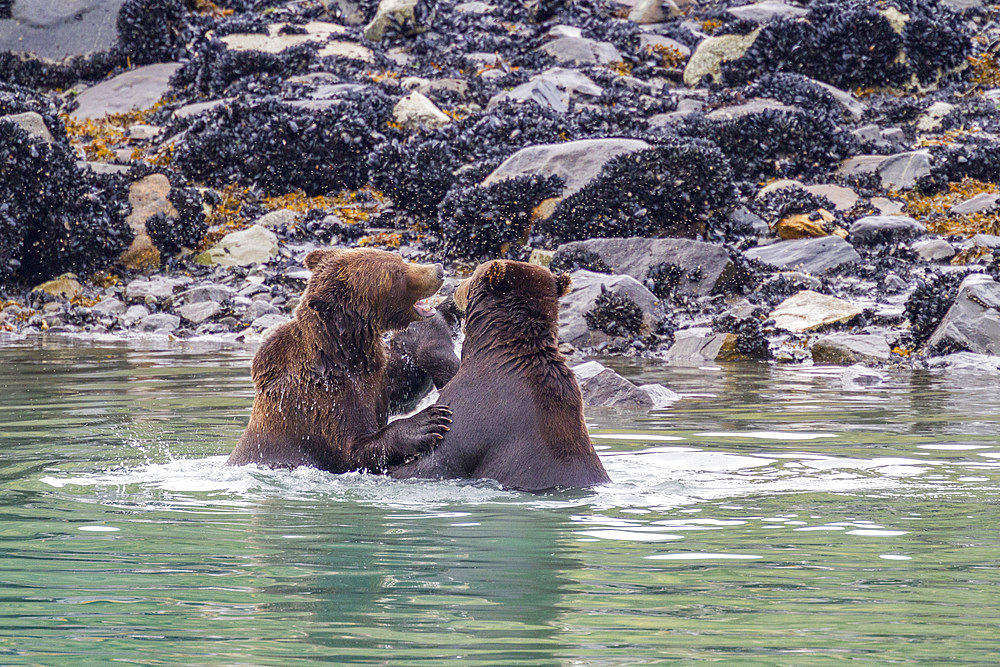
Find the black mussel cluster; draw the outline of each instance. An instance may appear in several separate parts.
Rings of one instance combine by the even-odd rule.
[[[597,298],[592,309],[585,313],[585,319],[589,329],[602,332],[611,336],[628,337],[638,335],[643,323],[643,311],[632,298],[610,291],[604,290]]]
[[[133,234],[125,219],[128,213],[127,182],[122,176],[94,174],[77,166],[74,156],[65,144],[44,142],[12,122],[0,122],[0,270],[0,279],[17,281],[35,281],[68,272],[88,273],[112,265],[131,242]]]

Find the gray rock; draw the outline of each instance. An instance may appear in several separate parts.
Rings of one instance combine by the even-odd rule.
[[[724,35],[716,37],[708,37],[700,42],[686,65],[683,76],[684,83],[690,87],[696,87],[706,76],[717,80],[721,72],[722,63],[736,60],[743,56],[754,42],[761,31],[758,29],[746,35]]]
[[[851,245],[837,236],[783,241],[769,245],[749,249],[744,253],[746,257],[758,260],[768,265],[779,269],[801,271],[816,275],[821,275],[846,264],[860,263],[861,257]]]
[[[581,37],[561,37],[541,45],[539,49],[556,59],[559,63],[571,65],[605,65],[615,62],[622,61],[622,56],[615,46],[609,42],[603,42]]]
[[[124,302],[114,297],[105,297],[91,308],[92,311],[100,315],[121,315],[125,313],[127,308]]]
[[[203,302],[212,302],[219,303],[233,296],[234,290],[230,287],[225,285],[212,283],[193,287],[178,294],[173,298],[177,303],[193,304]]]
[[[915,185],[918,179],[930,174],[930,153],[926,150],[918,150],[889,156],[879,163],[877,170],[881,179],[883,187],[890,189],[910,189]]]
[[[468,2],[464,2],[455,6],[454,10],[461,13],[482,14],[486,14],[491,12],[496,9],[497,6],[474,0]]]
[[[955,248],[949,243],[942,239],[926,239],[917,241],[911,245],[913,249],[923,261],[932,262],[946,261],[951,259],[956,253]]]
[[[850,211],[857,203],[859,198],[854,190],[847,187],[831,184],[817,184],[804,186],[803,189],[812,194],[825,197],[831,200],[834,204],[837,211]]]
[[[593,308],[604,287],[609,291],[631,299],[643,310],[643,328],[651,330],[662,318],[662,310],[656,297],[642,284],[630,276],[601,274],[583,270],[572,272],[573,286],[571,293],[560,299],[559,333],[560,341],[569,343],[577,347],[585,347],[591,342],[591,333],[586,324],[585,314]]]
[[[765,220],[744,206],[740,206],[729,214],[728,218],[731,226],[734,232],[747,236],[753,236],[760,237],[770,234],[770,228]]]
[[[76,99],[80,106],[70,116],[76,120],[101,118],[111,113],[123,113],[135,109],[149,109],[169,90],[169,78],[182,66],[178,63],[160,63],[137,68],[126,72],[83,91]]]
[[[946,370],[950,373],[958,372],[963,373],[984,374],[982,373],[1000,374],[1000,356],[967,352],[958,352],[928,359],[928,364],[930,368]]]
[[[138,304],[130,306],[123,314],[122,317],[126,322],[137,322],[148,316],[151,311],[143,305]]]
[[[182,119],[207,113],[222,105],[232,102],[235,98],[224,98],[185,105],[173,111],[172,118]]]
[[[206,300],[183,305],[174,310],[184,320],[193,324],[198,325],[218,315],[221,311],[221,307],[219,303]]]
[[[274,228],[281,228],[286,227],[295,223],[298,217],[296,213],[289,209],[278,209],[269,212],[260,217],[255,223],[269,229]]]
[[[681,295],[703,296],[723,290],[727,282],[734,277],[735,267],[727,251],[718,245],[680,238],[651,239],[647,238],[608,238],[572,242],[559,246],[553,259],[575,251],[588,251],[596,253],[615,273],[628,275],[641,282],[646,282],[650,268],[663,263],[675,265],[684,270],[687,278],[682,278],[676,292]]]
[[[949,213],[963,215],[989,211],[995,209],[1000,201],[1000,194],[992,193],[981,193],[950,208]]]
[[[247,309],[245,319],[252,322],[257,320],[265,315],[280,314],[281,310],[266,301],[253,301]]]
[[[1000,354],[1000,285],[989,276],[984,274],[971,274],[962,281],[956,299],[937,328],[926,343],[926,349],[932,352],[936,350],[944,350],[948,351],[957,349],[975,353],[995,355]]]
[[[905,207],[903,203],[898,201],[888,199],[884,197],[872,197],[870,201],[871,205],[883,215],[897,215],[901,213]]]
[[[808,290],[803,290],[788,298],[780,304],[769,314],[769,318],[774,319],[776,327],[797,333],[815,330],[828,325],[848,321],[862,313],[863,309],[844,300]]]
[[[112,47],[117,37],[116,19],[124,0],[16,0],[11,10],[11,19],[0,21],[0,52],[11,51],[32,54],[39,57],[54,60],[106,51]]]
[[[715,333],[708,329],[697,328],[679,331],[675,333],[674,342],[664,355],[664,360],[670,363],[679,364],[699,364],[710,361],[722,361],[730,358],[736,336],[729,333]]]
[[[926,234],[926,227],[909,216],[867,216],[854,221],[849,230],[849,241],[854,245],[876,245],[907,241]]]
[[[884,363],[889,360],[891,351],[885,337],[880,334],[865,334],[855,335],[838,333],[822,337],[813,343],[811,351],[814,362],[820,364],[846,365],[861,364],[875,364]]]
[[[881,139],[881,128],[876,124],[870,123],[854,129],[850,131],[859,141],[866,142],[874,142]]]
[[[157,300],[165,299],[172,296],[177,290],[191,282],[191,278],[175,278],[156,277],[149,279],[135,279],[126,286],[125,294],[127,301],[141,301],[150,296]]]
[[[983,0],[940,0],[940,4],[955,10],[963,12],[965,11],[982,9],[984,6]]]
[[[597,97],[603,93],[603,89],[587,76],[577,70],[559,67],[553,67],[531,77],[530,81],[542,81],[552,84],[572,97],[579,95],[591,97]]]
[[[646,392],[652,400],[654,409],[666,407],[679,400],[681,396],[675,392],[660,384],[656,383],[638,385],[639,389]]]
[[[171,333],[179,328],[180,324],[180,317],[164,313],[155,313],[142,318],[139,322],[139,330],[146,332]]]
[[[881,373],[861,365],[853,365],[845,369],[841,376],[841,384],[844,389],[864,388],[878,385],[885,381],[885,376]]]
[[[421,127],[434,128],[439,128],[450,123],[452,119],[439,109],[431,100],[421,93],[414,91],[399,100],[393,109],[393,117],[396,123],[406,129],[415,130]]]
[[[252,322],[251,328],[257,331],[263,331],[285,323],[291,320],[290,318],[281,314],[271,313],[259,317]]]
[[[503,91],[493,96],[488,103],[488,108],[492,108],[505,101],[534,102],[544,108],[550,108],[560,113],[568,112],[569,95],[548,81],[531,80],[508,91]]]
[[[36,112],[25,112],[23,113],[0,116],[0,122],[7,122],[17,125],[34,137],[43,141],[48,144],[52,144],[54,140],[41,115]]]
[[[230,233],[212,248],[196,256],[195,261],[202,264],[225,266],[246,266],[266,262],[278,253],[277,238],[274,233],[260,225],[254,225],[246,230]]]
[[[637,408],[652,408],[654,404],[650,395],[625,378],[597,362],[593,361],[573,367],[585,404],[592,407]]]
[[[808,10],[800,7],[792,6],[778,0],[764,0],[758,3],[728,8],[727,12],[738,19],[752,21],[762,24],[776,18],[796,18],[808,14]]]
[[[591,139],[552,144],[530,146],[520,150],[507,159],[481,183],[485,186],[510,178],[535,174],[542,176],[558,175],[566,181],[561,197],[567,197],[578,191],[596,177],[606,162],[619,155],[636,151],[649,149],[650,145],[644,141],[634,139],[613,138],[609,139]]]
[[[775,100],[766,98],[756,98],[747,101],[741,104],[717,109],[707,114],[708,119],[721,120],[737,119],[749,115],[760,113],[766,111],[771,111],[792,112],[797,110],[797,107],[789,106]]]

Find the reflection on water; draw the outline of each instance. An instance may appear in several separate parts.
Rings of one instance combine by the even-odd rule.
[[[226,467],[225,458],[244,427],[252,398],[248,353],[195,347],[84,347],[53,343],[0,348],[0,528],[3,599],[0,615],[0,662],[70,660],[197,664],[272,664],[304,659],[337,663],[430,664],[460,657],[462,664],[522,665],[681,663],[708,659],[730,664],[822,664],[846,660],[929,665],[994,662],[997,648],[1000,458],[998,389],[989,377],[893,372],[876,388],[845,388],[840,369],[763,367],[669,368],[607,360],[636,381],[665,383],[686,397],[671,408],[647,414],[589,411],[592,436],[614,483],[597,489],[537,495],[509,492],[490,483],[399,482],[368,475]]]

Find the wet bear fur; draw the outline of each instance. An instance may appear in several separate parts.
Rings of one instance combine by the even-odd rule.
[[[388,346],[388,362],[386,376],[386,389],[389,414],[405,414],[415,409],[421,400],[435,388],[440,390],[452,379],[459,369],[460,361],[455,351],[455,338],[459,330],[460,314],[451,296],[439,305],[433,317],[412,323],[404,330],[393,336]]]
[[[256,392],[249,424],[228,461],[232,465],[254,464],[272,467],[310,466],[337,473],[357,470],[381,472],[435,446],[448,427],[450,410],[436,404],[411,417],[387,424],[385,331],[402,330],[423,317],[413,304],[436,293],[443,281],[442,266],[410,264],[391,252],[369,249],[329,250],[310,251],[304,261],[312,273],[293,320],[279,327],[257,351],[251,367]]]
[[[455,296],[456,303],[466,311],[465,336],[459,373],[441,390],[439,402],[451,407],[455,421],[438,448],[390,471],[395,478],[489,478],[509,488],[536,492],[556,487],[587,487],[610,481],[591,443],[584,420],[581,390],[558,348],[558,299],[570,290],[569,274],[555,275],[543,267],[513,261],[497,260],[479,266],[471,278],[461,284]]]

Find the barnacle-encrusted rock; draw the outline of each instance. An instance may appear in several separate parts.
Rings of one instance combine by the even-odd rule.
[[[594,180],[559,202],[550,218],[542,225],[545,231],[559,241],[598,238],[664,235],[677,236],[693,236],[704,232],[712,215],[725,213],[732,202],[732,173],[722,153],[708,142],[667,136],[655,147],[615,156],[604,165]]]
[[[573,291],[560,299],[559,335],[561,340],[578,347],[589,345],[591,337],[586,316],[596,305],[599,297],[604,293],[611,293],[626,297],[642,311],[642,322],[639,328],[639,333],[644,334],[651,332],[664,315],[656,297],[638,281],[629,276],[611,276],[583,270],[572,272],[573,282]]]
[[[734,274],[735,267],[725,249],[718,245],[688,239],[608,238],[573,242],[561,245],[552,261],[560,266],[566,263],[565,257],[579,257],[591,254],[615,273],[629,275],[640,281],[647,281],[653,268],[667,264],[677,268],[676,293],[683,295],[704,296],[720,290]]]
[[[973,274],[966,277],[961,283],[954,301],[942,320],[926,342],[927,349],[934,353],[941,354],[962,351],[995,355],[1000,354],[1000,285],[992,277],[982,274]]]

